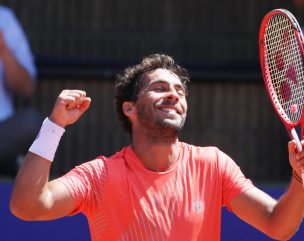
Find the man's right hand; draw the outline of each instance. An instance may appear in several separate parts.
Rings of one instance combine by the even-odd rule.
[[[49,118],[51,121],[60,126],[64,128],[68,125],[75,123],[80,117],[89,107],[91,102],[90,98],[86,96],[86,92],[81,90],[63,90],[58,97],[56,101],[52,112]]]

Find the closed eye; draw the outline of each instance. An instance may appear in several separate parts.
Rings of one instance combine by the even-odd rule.
[[[177,94],[181,97],[187,96],[186,95],[186,94],[184,90],[183,89],[179,89],[178,91],[177,89]]]
[[[155,91],[158,92],[164,92],[168,91],[168,89],[164,87],[159,86],[152,89]]]

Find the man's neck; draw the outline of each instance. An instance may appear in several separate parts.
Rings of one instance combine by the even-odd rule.
[[[169,170],[175,165],[178,160],[178,158],[180,151],[180,144],[177,138],[174,142],[168,143],[152,143],[147,141],[139,140],[134,140],[133,138],[132,144],[132,148],[134,152],[135,152],[139,159],[147,169],[157,172],[161,172]]]

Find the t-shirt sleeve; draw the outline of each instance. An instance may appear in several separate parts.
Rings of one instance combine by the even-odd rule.
[[[222,203],[230,210],[229,204],[231,199],[239,195],[252,188],[254,188],[254,186],[251,181],[245,177],[240,168],[229,156],[220,151],[219,150],[218,155],[219,165],[222,178],[222,184],[223,198]]]
[[[102,195],[106,185],[108,178],[108,172],[107,167],[105,163],[102,159],[97,159],[90,162],[85,163],[74,168],[66,174],[58,179],[58,181],[62,182],[66,187],[70,193],[74,201],[75,207],[74,211],[68,215],[73,215],[82,212],[86,215],[90,214],[92,215],[98,203],[98,201],[102,199]]]

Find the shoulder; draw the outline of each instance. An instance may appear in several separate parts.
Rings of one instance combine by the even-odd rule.
[[[188,160],[198,164],[215,168],[219,170],[220,171],[224,171],[229,167],[236,165],[232,158],[217,147],[213,146],[204,146],[206,147],[191,145],[186,143],[182,143],[184,154],[184,159],[186,156]]]
[[[222,159],[223,154],[217,147],[213,146],[205,146],[207,147],[197,146],[185,143],[181,143],[181,145],[184,151],[190,158],[195,160],[196,161],[200,161],[211,162],[218,161],[221,157]]]
[[[76,185],[80,186],[80,184],[84,186],[84,188],[94,185],[100,186],[104,186],[114,176],[113,173],[118,173],[116,176],[119,176],[119,171],[123,168],[118,167],[121,158],[118,158],[122,155],[118,153],[110,157],[99,156],[93,160],[85,162],[75,167],[63,176],[59,178],[62,182],[67,183],[71,186],[75,186]],[[113,172],[114,169],[117,172]]]
[[[99,180],[108,180],[108,179],[116,176],[120,177],[124,169],[124,161],[123,157],[124,149],[113,155],[109,157],[102,156],[102,155],[97,157],[93,160],[85,162],[75,167],[62,177],[66,178],[81,179],[86,182],[93,182]]]
[[[87,166],[88,165],[94,166],[98,167],[99,172],[106,170],[107,175],[110,181],[111,180],[120,179],[124,177],[126,173],[126,165],[125,156],[128,151],[128,147],[124,147],[124,148],[109,157],[102,156],[98,156],[95,160],[88,162]]]
[[[97,157],[97,160],[100,160],[106,163],[107,166],[113,166],[122,165],[124,162],[124,158],[125,154],[127,151],[128,147],[125,147],[118,151],[114,154],[109,157],[102,156],[102,155]]]

